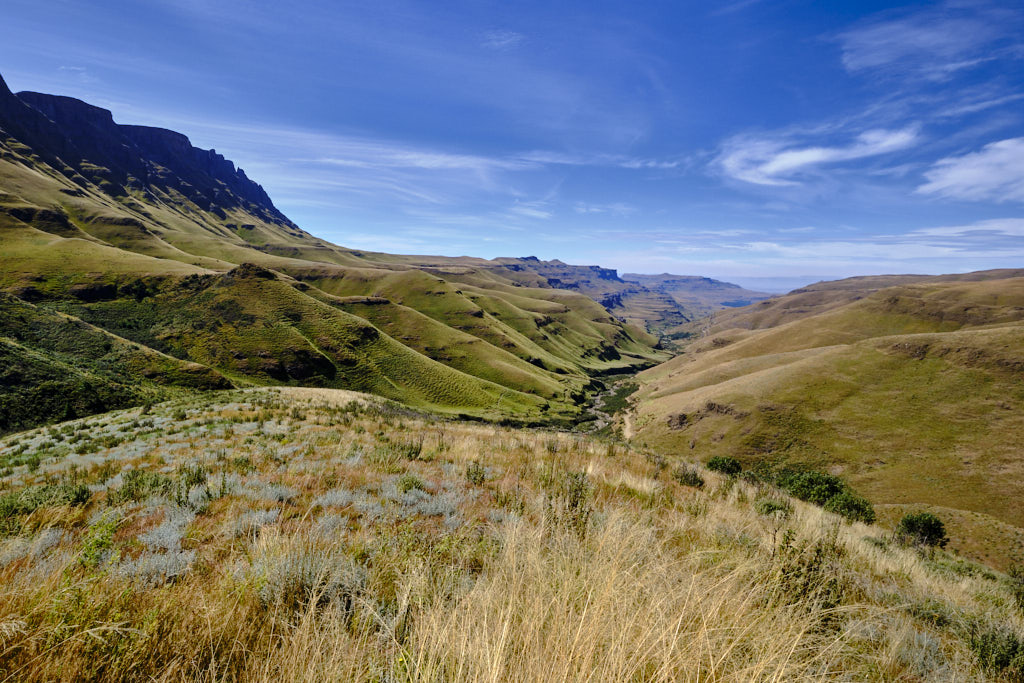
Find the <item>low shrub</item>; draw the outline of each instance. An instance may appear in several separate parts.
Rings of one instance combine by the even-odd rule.
[[[593,513],[592,500],[592,487],[585,472],[569,472],[560,477],[551,477],[547,484],[548,491],[546,510],[549,521],[553,526],[560,526],[572,530],[581,540],[586,536]]]
[[[736,458],[729,456],[716,456],[709,459],[706,465],[709,470],[730,476],[734,476],[738,474],[742,471],[742,466]]]
[[[107,500],[110,505],[119,505],[124,503],[142,500],[150,495],[169,493],[173,488],[173,481],[168,477],[157,472],[135,469],[130,469],[122,472],[122,483],[120,487],[109,492]]]
[[[841,570],[845,550],[833,535],[813,540],[798,539],[792,530],[786,530],[775,550],[774,557],[776,568],[774,580],[777,599],[781,604],[802,606],[807,609],[819,609],[826,613],[844,603],[844,595],[849,588]],[[837,615],[830,613],[825,621],[838,619]]]
[[[122,520],[121,516],[116,512],[107,510],[90,525],[82,541],[78,561],[81,566],[87,568],[96,568],[109,557],[113,543],[113,538]]]
[[[41,507],[62,505],[82,506],[88,503],[91,497],[91,493],[87,485],[74,482],[66,482],[58,484],[50,484],[31,486],[21,490],[0,495],[0,536],[17,534],[21,526],[20,517],[31,514]]]
[[[821,506],[826,505],[831,498],[847,491],[847,484],[838,476],[812,470],[788,470],[781,472],[777,479],[777,484],[783,489],[798,499]]]
[[[682,485],[700,489],[705,485],[705,481],[696,468],[690,465],[683,464],[676,467],[672,472],[672,476],[676,481]]]
[[[465,475],[468,482],[473,485],[482,485],[486,479],[486,470],[479,460],[471,461],[467,466]]]
[[[851,491],[847,490],[831,498],[824,506],[825,510],[842,516],[850,521],[858,521],[867,524],[871,524],[876,520],[876,515],[872,505],[867,499],[857,495]]]
[[[312,604],[322,607],[334,603],[346,612],[351,611],[355,598],[362,592],[366,582],[366,571],[350,558],[339,553],[311,548],[294,548],[279,556],[264,556],[258,560],[253,568],[259,578],[257,594],[262,605],[266,607],[281,607],[291,611],[300,610]]]
[[[1013,565],[1008,572],[1008,580],[1011,592],[1013,596],[1016,605],[1020,610],[1024,611],[1024,566],[1018,565]]]
[[[396,483],[397,490],[403,494],[415,489],[422,490],[425,488],[424,483],[419,477],[410,473],[408,473],[401,476]]]
[[[973,625],[967,637],[967,643],[976,656],[980,667],[988,674],[999,676],[1006,680],[1016,682],[1024,681],[1024,640],[1008,626],[1003,625],[979,624]]]
[[[869,501],[852,490],[842,478],[828,473],[807,469],[786,469],[775,475],[775,483],[786,492],[796,498],[822,507],[827,511],[841,516],[850,521],[857,521],[869,524],[875,522],[876,516],[873,507]]]
[[[949,540],[945,533],[945,528],[943,522],[933,514],[928,512],[906,514],[896,526],[895,535],[898,541],[905,545],[914,545],[924,547],[945,547]]]

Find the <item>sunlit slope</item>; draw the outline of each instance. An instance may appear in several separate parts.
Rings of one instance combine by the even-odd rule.
[[[795,290],[784,296],[778,296],[743,308],[715,312],[711,319],[697,322],[687,328],[690,332],[699,333],[706,331],[713,334],[730,328],[762,329],[827,312],[843,305],[863,300],[882,290],[888,290],[887,296],[900,296],[897,287],[911,287],[913,292],[925,292],[931,286],[942,287],[947,284],[992,281],[1004,282],[1010,278],[1024,276],[1024,270],[1001,269],[969,273],[934,276],[910,275],[866,276],[819,283]],[[980,287],[974,295],[991,298],[993,293],[998,297],[998,288],[1002,286],[997,284],[994,291],[987,287]],[[957,297],[962,290],[949,289],[944,296]]]
[[[60,306],[73,315],[142,343],[214,368],[238,383],[274,384],[279,383],[356,389],[402,400],[411,404],[440,409],[461,409],[486,415],[501,401],[501,410],[515,414],[537,411],[542,399],[471,376],[430,359],[401,344],[366,321],[309,296],[273,272],[253,266],[242,266],[222,275],[202,276],[183,281],[158,282],[141,297],[119,297],[88,302],[65,302]]]
[[[663,356],[652,349],[652,338],[624,327],[596,302],[582,295],[561,290],[517,287],[496,282],[488,288],[466,282],[450,282],[429,272],[420,270],[391,270],[366,268],[310,272],[291,271],[305,282],[325,292],[342,297],[377,297],[414,309],[437,322],[485,341],[489,345],[508,352],[546,372],[565,375],[612,370],[646,363]]]
[[[214,667],[224,679],[247,681],[686,681],[1016,681],[1021,668],[1024,619],[1007,576],[944,551],[903,548],[883,528],[845,520],[762,482],[755,483],[584,435],[442,420],[366,395],[327,389],[261,388],[211,393],[57,424],[0,439],[0,621],[5,627],[0,669],[24,680],[204,679]]]
[[[749,465],[801,462],[844,474],[877,504],[944,506],[983,515],[1024,528],[1024,459],[1020,445],[1024,420],[1024,277],[990,280],[921,283],[885,289],[853,303],[764,330],[727,329],[693,343],[683,355],[641,374],[632,425],[637,440],[658,448],[692,453],[703,459],[720,454],[735,455]],[[966,525],[953,540],[962,547],[972,547]],[[1007,546],[1006,552],[1023,560],[1020,546]]]
[[[161,129],[119,125],[107,111],[73,99],[33,93],[12,94],[0,80],[0,289],[45,308],[65,310],[113,333],[219,371],[239,384],[295,383],[358,389],[419,405],[480,415],[532,417],[543,415],[563,420],[577,414],[600,374],[651,365],[666,358],[653,337],[624,324],[588,296],[553,288],[544,278],[481,259],[377,254],[342,248],[306,234],[280,213],[260,186],[214,151],[194,148],[183,135]]]
[[[230,384],[223,376],[207,367],[169,356],[105,332],[78,319],[36,307],[9,295],[0,294],[0,433],[27,428],[45,420],[64,419],[136,404],[142,401],[162,399],[175,394],[175,390],[228,388]]]

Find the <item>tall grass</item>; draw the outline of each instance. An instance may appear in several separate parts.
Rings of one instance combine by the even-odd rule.
[[[702,490],[680,484],[665,467],[628,448],[610,459],[603,443],[572,435],[528,432],[452,423],[442,431],[428,421],[359,413],[338,433],[310,402],[304,422],[294,421],[289,442],[318,444],[317,449],[296,449],[291,463],[259,458],[247,478],[292,489],[289,499],[254,500],[243,486],[209,501],[175,539],[192,560],[187,570],[158,581],[141,581],[118,569],[146,557],[166,557],[142,542],[165,523],[172,501],[110,505],[101,491],[76,515],[45,509],[25,517],[24,534],[60,527],[66,530],[54,546],[16,538],[0,544],[0,680],[309,681],[659,681],[977,680],[1012,677],[1013,670],[978,645],[991,632],[1013,645],[1024,627],[1009,589],[991,573],[937,571],[938,561],[886,543],[877,528],[844,522],[819,508],[789,499],[787,515],[763,514],[758,501],[784,494],[695,468],[706,482]],[[370,450],[390,431],[423,440],[422,457],[403,464],[420,485],[412,502],[389,493],[401,477],[349,455],[354,449]],[[439,516],[419,504],[419,496],[443,497],[457,514]],[[202,464],[214,483],[236,457],[229,452]],[[467,481],[466,468],[477,461],[489,469],[485,481]],[[257,437],[234,437],[238,451],[263,447]],[[377,495],[380,504],[372,515],[354,503]],[[239,523],[258,514],[262,523],[239,535]],[[153,447],[168,458],[176,451],[158,441]],[[261,403],[263,413],[285,410]]]

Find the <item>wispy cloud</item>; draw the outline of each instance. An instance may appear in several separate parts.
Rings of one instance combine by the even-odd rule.
[[[937,115],[941,117],[955,118],[995,108],[1013,102],[1024,99],[1024,93],[1010,93],[997,96],[973,98],[960,97],[959,101],[939,111]]]
[[[524,42],[525,38],[523,34],[517,32],[505,30],[487,31],[483,37],[482,45],[487,48],[495,50],[508,50],[517,47]]]
[[[608,214],[620,216],[627,216],[637,212],[638,208],[634,206],[619,202],[613,203],[599,203],[577,202],[572,209],[578,214]]]
[[[908,233],[912,237],[951,237],[969,239],[1000,237],[1024,237],[1024,218],[999,218],[980,221],[965,225],[924,228]]]
[[[783,273],[820,273],[799,285],[816,280],[869,274],[962,272],[1000,267],[1024,258],[1024,219],[1008,218],[971,223],[958,226],[928,227],[901,233],[867,234],[857,230],[847,239],[838,238],[835,234],[815,238],[782,230],[770,236],[729,239],[726,234],[716,239],[702,239],[697,235],[687,235],[688,239],[659,240],[645,234],[643,240],[634,239],[633,243],[647,246],[607,254],[599,261],[637,272],[697,272],[741,282],[752,275],[773,276]]]
[[[988,144],[979,151],[960,156],[948,157],[937,162],[925,175],[928,182],[917,188],[917,192],[949,198],[977,201],[989,200],[998,202],[1015,201],[1024,202],[1024,138],[1011,138]]]
[[[59,72],[73,76],[78,82],[84,85],[93,85],[99,82],[99,79],[92,74],[87,68],[80,66],[61,66],[57,68]]]
[[[688,160],[681,158],[670,158],[666,159],[631,157],[626,155],[604,154],[575,154],[553,151],[535,150],[529,152],[518,154],[515,158],[521,161],[552,165],[614,167],[637,170],[648,169],[660,169],[665,170],[679,168],[686,164]]]
[[[1015,34],[1022,21],[1021,12],[984,3],[948,2],[896,18],[891,15],[865,23],[838,36],[841,45],[843,66],[850,72],[881,70],[893,74],[941,81],[958,72],[1013,53],[1020,41]]]
[[[713,10],[710,14],[713,16],[717,16],[726,15],[739,12],[762,2],[762,0],[735,0],[737,1],[727,3]]]
[[[765,137],[743,135],[732,138],[725,143],[714,163],[726,176],[757,185],[778,186],[796,185],[799,181],[794,178],[815,167],[882,155],[905,149],[914,145],[919,139],[917,125],[896,130],[875,129],[861,132],[848,144],[841,146],[827,146],[809,145],[792,135],[784,135]]]

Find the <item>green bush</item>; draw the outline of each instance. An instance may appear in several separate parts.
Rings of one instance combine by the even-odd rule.
[[[1013,597],[1017,606],[1020,610],[1024,611],[1024,566],[1018,565],[1013,565],[1008,572],[1008,579]]]
[[[680,484],[698,489],[704,487],[705,481],[696,468],[690,465],[682,464],[675,468],[672,473],[673,478]]]
[[[742,469],[740,462],[736,458],[729,456],[715,456],[708,461],[706,466],[709,470],[730,476],[738,475]]]
[[[792,529],[786,529],[774,553],[775,573],[774,581],[778,601],[782,604],[803,606],[808,609],[818,609],[822,611],[823,620],[822,625],[834,624],[841,619],[833,610],[844,603],[846,594],[849,589],[848,582],[841,570],[845,553],[843,546],[838,543],[834,534],[814,540],[798,540]]]
[[[850,521],[857,521],[872,525],[876,517],[872,504],[866,499],[848,490],[831,497],[824,506],[825,510],[842,516]]]
[[[789,470],[781,473],[778,477],[777,482],[780,487],[798,499],[821,506],[825,505],[834,497],[849,490],[846,484],[840,477],[829,474],[812,470]]]
[[[172,490],[173,482],[170,478],[157,472],[135,469],[130,469],[122,472],[122,484],[119,488],[108,493],[108,503],[112,505],[119,505],[126,502],[142,500],[151,494],[163,494],[168,493]]]
[[[968,635],[967,642],[977,657],[980,667],[987,673],[999,676],[1008,681],[1024,681],[1024,640],[1008,626],[993,626],[989,624],[975,624]]]
[[[31,486],[21,490],[0,495],[0,538],[18,534],[22,529],[22,517],[30,514],[42,507],[63,505],[80,506],[87,504],[91,496],[89,489],[86,485],[73,482],[67,482],[59,484],[52,484]]]
[[[906,545],[914,545],[928,547],[945,547],[949,540],[945,533],[944,523],[933,514],[928,512],[906,514],[900,521],[896,528],[895,535],[900,542]]]
[[[0,519],[4,519],[12,516],[30,514],[42,506],[67,505],[77,506],[84,505],[89,501],[91,494],[87,485],[69,482],[58,484],[36,485],[0,496]]]
[[[91,568],[97,567],[104,561],[113,545],[113,537],[122,520],[118,514],[107,511],[91,524],[82,540],[81,549],[78,559],[79,564],[84,567]]]
[[[561,476],[549,476],[544,487],[548,489],[545,510],[549,523],[572,530],[581,540],[586,537],[594,510],[591,504],[593,492],[592,487],[585,472],[568,472]]]

